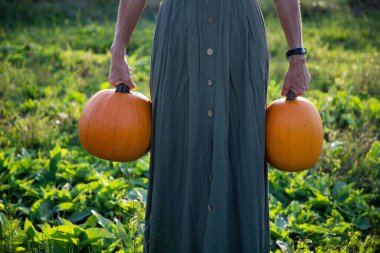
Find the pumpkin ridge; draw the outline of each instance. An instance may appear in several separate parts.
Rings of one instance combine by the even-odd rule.
[[[100,115],[99,111],[103,109],[104,106],[102,106],[98,108],[98,105],[96,108],[96,111],[93,112],[93,116],[97,117],[101,116]],[[102,95],[103,95],[102,99],[104,100],[105,99],[109,100],[109,93],[111,92],[108,92],[109,89],[105,91]],[[92,152],[96,153],[97,156],[98,154],[98,147],[96,147],[95,151],[93,150]],[[90,125],[94,125],[96,124],[92,124]],[[96,132],[98,131],[97,129]]]
[[[87,124],[88,126],[86,130],[86,136],[85,140],[86,144],[86,147],[89,147],[89,137],[88,137],[90,129],[91,123],[92,118],[93,120],[94,111],[97,107],[95,106],[101,101],[95,98],[103,93],[102,92],[98,92],[100,93],[94,95],[92,103],[89,105],[92,105],[90,116],[88,119]],[[95,103],[96,102],[98,103]]]
[[[117,100],[117,108],[115,114],[118,115],[120,110],[121,97],[120,96],[116,96],[118,94],[115,91],[110,97],[107,102],[107,108],[110,103],[111,103],[111,98],[115,95]],[[113,124],[113,133],[112,140],[115,141],[116,137],[116,133],[118,124],[120,119],[120,117],[116,117],[115,123],[114,121]],[[111,149],[111,153],[114,154],[115,154],[115,145],[112,145]],[[120,94],[123,95],[123,93]],[[114,108],[113,110],[115,110]]]

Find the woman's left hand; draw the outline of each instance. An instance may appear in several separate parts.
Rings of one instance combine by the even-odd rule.
[[[283,86],[281,93],[282,96],[286,96],[289,90],[292,90],[295,94],[295,96],[299,96],[304,95],[305,91],[309,89],[310,80],[311,78],[308,70],[306,66],[306,59],[305,55],[292,55],[289,60],[289,67],[287,73],[285,74]]]

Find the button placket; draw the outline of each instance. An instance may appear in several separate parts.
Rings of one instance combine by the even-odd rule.
[[[203,37],[202,43],[201,48],[204,48],[205,51],[203,51],[205,55],[202,64],[204,64],[202,73],[203,73],[202,79],[205,80],[203,86],[206,91],[208,99],[208,108],[206,108],[209,121],[208,128],[208,137],[209,135],[208,143],[209,151],[208,182],[209,186],[208,207],[209,212],[212,212],[213,208],[213,199],[211,195],[212,179],[212,157],[213,145],[214,125],[215,109],[214,103],[215,85],[218,85],[214,82],[215,78],[215,69],[218,52],[217,51],[217,35],[218,25],[216,13],[216,9],[215,2],[219,0],[207,0],[204,11],[203,22],[204,26],[202,30],[204,32]]]

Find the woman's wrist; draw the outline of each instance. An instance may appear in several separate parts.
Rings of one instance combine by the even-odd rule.
[[[113,57],[118,57],[118,58],[120,57],[124,59],[125,54],[126,50],[126,46],[122,44],[118,43],[113,43],[111,47],[110,51]]]
[[[306,55],[302,54],[298,54],[290,56],[289,60],[289,64],[292,65],[305,64],[306,62]]]

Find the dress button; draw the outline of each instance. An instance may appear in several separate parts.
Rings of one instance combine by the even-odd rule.
[[[215,22],[215,17],[213,16],[209,16],[207,20],[209,21],[207,22],[211,24]]]
[[[211,204],[208,204],[208,207],[209,211],[212,211],[212,207]]]
[[[212,48],[208,48],[207,50],[207,54],[210,55],[214,54],[213,53],[213,49]]]
[[[210,118],[213,114],[212,110],[208,110],[208,115]]]
[[[208,78],[207,83],[210,87],[213,83],[213,81],[209,79]]]

